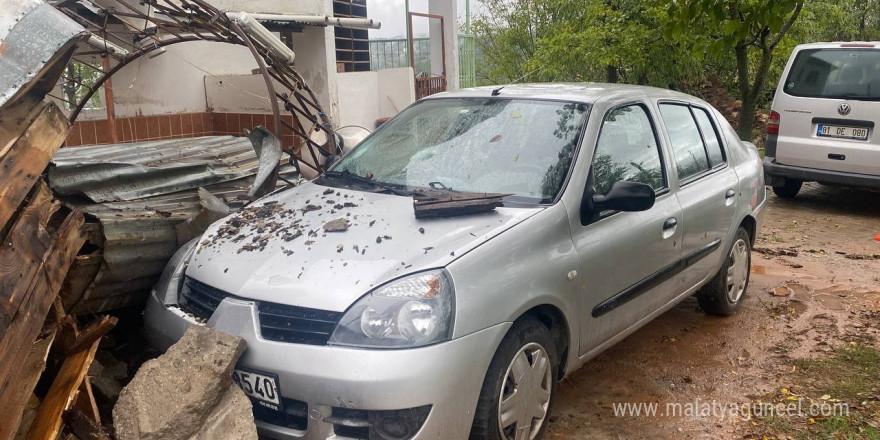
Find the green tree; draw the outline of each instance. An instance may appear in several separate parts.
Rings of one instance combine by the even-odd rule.
[[[738,133],[742,139],[752,139],[756,110],[764,92],[777,49],[798,18],[804,6],[804,0],[687,0],[670,3],[668,13],[671,18],[666,28],[666,38],[679,42],[692,32],[709,36],[704,47],[712,56],[721,57],[727,51],[732,51],[735,58],[735,69],[736,85],[742,100],[742,107],[738,117]]]

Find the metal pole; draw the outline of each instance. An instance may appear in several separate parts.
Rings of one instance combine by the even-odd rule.
[[[412,27],[410,12],[410,0],[405,0],[405,12],[407,39],[407,50],[412,52],[412,32],[411,25]],[[407,67],[413,67],[411,62],[412,54],[408,54],[411,55],[407,57]]]

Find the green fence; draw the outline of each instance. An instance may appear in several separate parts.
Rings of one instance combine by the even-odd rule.
[[[406,39],[369,40],[369,50],[372,71],[383,69],[405,67],[409,65],[407,43]],[[459,46],[460,85],[462,88],[475,86],[475,41],[473,36],[465,35],[458,35]],[[430,53],[430,40],[426,38],[417,38],[413,40],[415,60],[415,70],[417,74],[422,72],[435,73],[439,74],[439,72],[431,72]]]

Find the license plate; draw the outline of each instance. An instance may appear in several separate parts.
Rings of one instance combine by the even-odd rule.
[[[235,369],[233,373],[233,379],[245,393],[260,405],[278,411],[282,411],[282,407],[279,394],[278,380],[277,376],[269,373],[260,373],[252,371],[240,369]]]
[[[863,140],[866,140],[868,136],[868,128],[852,127],[818,124],[817,136]]]

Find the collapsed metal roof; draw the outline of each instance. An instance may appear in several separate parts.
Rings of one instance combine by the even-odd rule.
[[[33,89],[35,95],[43,95],[54,86],[72,54],[76,44],[88,37],[89,33],[82,27],[47,3],[40,0],[0,0],[0,70],[0,106],[16,100]]]
[[[243,206],[253,198],[249,194],[259,167],[259,160],[250,140],[246,137],[209,136],[197,138],[69,148],[61,149],[52,160],[48,173],[49,184],[68,208],[80,209],[87,214],[93,251],[79,256],[70,271],[68,291],[64,298],[66,309],[78,314],[94,313],[142,303],[162,271],[166,262],[178,247],[201,233],[210,223]],[[281,168],[281,175],[293,175],[296,169],[288,165]]]
[[[243,178],[255,174],[260,164],[248,137],[207,136],[197,138],[115,144],[61,149],[52,159],[48,174],[50,184],[59,196],[83,195],[95,202],[129,201],[186,190],[193,190],[199,187]]]

